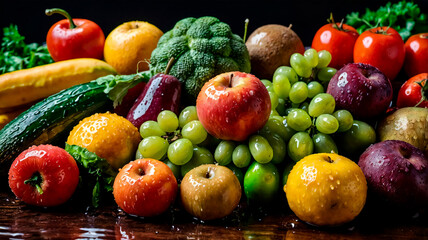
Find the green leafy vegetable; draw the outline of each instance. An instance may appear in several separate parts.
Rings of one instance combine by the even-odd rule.
[[[112,192],[113,188],[112,187],[117,172],[111,168],[108,162],[104,159],[97,156],[96,154],[89,151],[85,148],[76,145],[72,145],[66,144],[65,150],[75,159],[78,164],[80,169],[82,169],[84,173],[88,175],[82,178],[86,185],[89,183],[94,184],[92,190],[92,204],[94,207],[98,207],[100,202],[100,197],[103,191],[106,192]]]
[[[26,44],[24,41],[26,37],[19,35],[18,29],[16,25],[10,25],[9,27],[3,28],[3,34],[0,53],[0,74],[33,67],[47,64],[54,62],[50,55],[47,49],[46,45],[40,45],[36,43]]]
[[[405,42],[410,36],[414,34],[428,31],[427,14],[421,12],[421,10],[417,4],[410,1],[403,0],[394,4],[390,2],[386,3],[387,4],[374,11],[367,8],[364,14],[360,15],[360,12],[353,12],[347,15],[346,14],[347,24],[355,27],[360,34],[368,29],[380,26],[388,26],[398,31]]]

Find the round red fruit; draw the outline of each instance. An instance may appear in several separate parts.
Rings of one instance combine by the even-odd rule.
[[[271,103],[269,94],[263,83],[254,75],[241,72],[228,72],[216,76],[204,84],[199,94],[196,102],[197,114],[200,121],[208,133],[219,139],[226,140],[242,141],[247,139],[253,133],[257,131],[264,126],[268,119],[271,111]]]
[[[74,158],[63,149],[52,145],[41,145],[37,146],[33,146],[21,153],[13,162],[9,171],[9,185],[12,191],[16,196],[27,204],[46,207],[59,205],[65,203],[73,194],[79,182],[79,170]]]
[[[400,89],[398,94],[397,101],[397,108],[410,107],[419,107],[428,108],[428,101],[427,97],[428,91],[428,83],[427,85],[428,77],[428,73],[421,73],[412,77],[403,84]]]
[[[116,202],[120,208],[128,214],[146,217],[158,215],[166,211],[170,205],[174,202],[178,189],[177,181],[171,169],[164,163],[154,159],[147,158],[143,159],[140,159],[130,162],[121,169],[115,179],[113,187],[113,194]]]
[[[390,27],[377,27],[368,30],[362,33],[355,42],[354,51],[354,63],[362,63],[369,64],[376,67],[388,77],[390,81],[394,80],[397,75],[400,71],[404,63],[405,53],[404,41],[397,31]]]
[[[329,23],[321,27],[316,33],[313,39],[312,44],[312,48],[318,51],[325,50],[331,53],[332,58],[329,66],[334,68],[339,69],[345,65],[345,64],[353,62],[353,57],[354,45],[359,35],[355,28],[346,24]]]
[[[412,36],[406,41],[405,46],[405,52],[406,50],[404,65],[404,69],[407,75],[411,77],[421,73],[428,73],[428,33],[422,33],[420,34],[416,34]]]

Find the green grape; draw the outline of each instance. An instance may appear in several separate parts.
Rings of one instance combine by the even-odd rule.
[[[322,68],[318,71],[317,76],[318,80],[319,80],[324,84],[328,84],[332,77],[336,74],[337,70],[334,68],[329,67],[325,67],[323,68]]]
[[[280,116],[279,113],[275,110],[277,109],[271,109],[270,117],[273,116]]]
[[[168,149],[169,145],[167,140],[161,137],[157,136],[150,136],[148,137],[143,139],[139,144],[138,149],[141,154],[144,158],[153,158],[159,160],[161,160],[164,156]]]
[[[298,133],[294,134],[288,143],[288,147],[287,151],[288,155],[293,161],[297,162],[300,160],[304,157],[313,153],[314,149],[314,145],[312,140],[310,136],[307,132],[296,132]]]
[[[327,93],[320,93],[315,96],[310,102],[308,107],[308,111],[309,115],[313,117],[317,117],[321,115],[322,114],[331,114],[334,112],[335,106],[335,100],[333,96]]]
[[[266,79],[262,79],[261,81],[265,86],[268,91],[272,91],[273,90],[273,86],[272,81]]]
[[[266,138],[260,135],[252,135],[249,139],[249,143],[248,143],[251,154],[256,161],[260,163],[267,163],[271,161],[273,157],[273,150]]]
[[[314,145],[314,152],[317,153],[334,153],[338,154],[338,149],[333,139],[330,135],[322,133],[316,133],[318,134],[314,134],[312,138]]]
[[[297,103],[297,104],[301,103],[307,99],[308,95],[308,87],[306,83],[301,81],[298,81],[292,85],[290,90],[289,93],[289,98],[292,103]]]
[[[211,152],[207,149],[203,147],[197,146],[196,145],[193,149],[193,154],[191,160],[185,164],[181,166],[181,176],[184,177],[187,172],[196,167],[205,164],[214,164],[214,158]]]
[[[244,168],[248,166],[249,166],[250,163],[252,158],[251,155],[251,153],[248,146],[244,144],[239,144],[233,151],[232,156],[232,160],[235,166],[239,168]]]
[[[306,60],[311,68],[315,68],[318,64],[318,53],[315,49],[309,48],[304,52],[304,56]]]
[[[159,113],[157,117],[157,121],[161,129],[166,132],[173,132],[178,128],[179,124],[178,118],[176,114],[173,112],[169,110],[163,110],[163,111]]]
[[[320,93],[325,93],[323,85],[317,81],[312,81],[307,84],[308,88],[308,98],[312,98],[316,96],[316,95]]]
[[[195,145],[203,142],[207,137],[207,132],[199,120],[193,120],[184,125],[181,131],[181,133],[183,137],[188,139]]]
[[[310,77],[312,73],[312,69],[307,61],[303,55],[299,53],[295,53],[291,55],[290,60],[290,64],[291,66],[299,76],[306,78],[308,78]]]
[[[338,110],[333,113],[333,116],[338,120],[339,124],[338,132],[344,132],[348,130],[352,127],[353,121],[353,117],[351,113],[347,110],[343,110],[345,109],[341,110]]]
[[[164,161],[164,162],[172,171],[174,175],[177,180],[181,178],[182,177],[181,172],[181,166],[177,165],[176,165],[170,161],[168,160]]]
[[[288,79],[284,74],[278,74],[275,76],[274,74],[273,83],[273,89],[278,96],[279,98],[286,99],[288,98],[290,89],[291,87],[290,81]]]
[[[311,118],[308,114],[308,113],[301,109],[295,109],[291,111],[287,117],[287,121],[289,126],[293,129],[297,131],[304,131],[309,128],[312,124],[312,122]]]
[[[232,162],[232,158],[233,152],[235,148],[235,143],[232,141],[226,140],[222,140],[217,146],[214,153],[214,158],[216,162],[220,165],[225,166]]]
[[[188,139],[184,138],[181,138],[171,143],[169,147],[168,148],[167,155],[169,160],[173,163],[180,166],[185,164],[189,162],[193,155],[193,146],[192,142]]]
[[[144,158],[138,149],[137,150],[135,154],[135,159],[140,159]]]
[[[279,135],[275,134],[272,134],[264,136],[269,143],[273,150],[273,156],[271,162],[274,164],[278,164],[282,163],[285,159],[286,155],[286,144],[282,138]]]
[[[238,179],[241,185],[242,186],[243,186],[244,176],[244,174],[240,168],[236,166],[232,163],[225,166],[228,167],[231,171],[232,169],[232,171]]]
[[[282,177],[282,186],[286,185],[288,178],[289,175],[291,171],[296,163],[297,162],[291,161],[293,162],[289,162],[284,169]]]
[[[308,112],[309,103],[306,101],[304,102],[302,102],[299,107],[300,109],[305,111],[307,114]]]
[[[283,116],[286,115],[286,103],[284,99],[280,98],[278,98],[278,105],[275,110],[278,112],[279,116]]]
[[[339,149],[347,155],[351,157],[359,157],[364,150],[372,144],[376,142],[376,132],[374,128],[369,124],[365,122],[357,120],[354,120],[352,127],[347,131],[337,134],[338,141],[337,142]]]
[[[275,79],[277,75],[285,75],[289,81],[291,85],[298,81],[298,76],[293,68],[292,68],[288,66],[279,66],[274,73],[273,78],[274,79]]]
[[[322,133],[328,134],[332,134],[336,132],[337,131],[339,127],[339,123],[338,121],[333,115],[329,114],[321,114],[316,118],[315,125],[318,131]]]
[[[178,118],[179,120],[179,127],[183,128],[182,127],[189,122],[194,120],[198,120],[198,118],[197,111],[195,106],[187,106],[187,107],[183,109],[180,113]]]
[[[330,53],[331,52],[329,52],[325,50],[322,50],[318,52],[318,63],[317,68],[320,68],[327,67],[331,61],[332,57]]]
[[[285,142],[289,140],[294,133],[295,131],[291,128],[289,127],[287,122],[285,118],[280,116],[271,116],[263,127],[258,132],[260,135],[264,136],[272,134],[277,134],[281,137],[282,137]]]
[[[278,98],[277,94],[273,91],[268,91],[270,97],[271,105],[271,109],[275,110],[274,109],[278,106]]]
[[[161,129],[159,125],[156,121],[149,120],[149,121],[144,122],[140,127],[140,134],[142,138],[146,138],[150,136],[162,136],[166,135],[166,132]]]

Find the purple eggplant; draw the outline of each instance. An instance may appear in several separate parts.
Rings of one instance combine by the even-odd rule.
[[[126,118],[138,128],[146,121],[151,120],[156,121],[158,115],[161,111],[166,110],[172,111],[178,115],[179,111],[181,94],[181,82],[175,77],[170,75],[159,73],[151,78],[145,87],[143,92],[141,93],[128,113]]]

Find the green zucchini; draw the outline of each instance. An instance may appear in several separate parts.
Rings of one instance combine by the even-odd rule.
[[[104,112],[113,109],[113,106],[119,103],[128,90],[140,82],[149,80],[150,76],[150,72],[145,72],[133,75],[110,75],[102,77],[90,82],[71,87],[49,97],[37,103],[13,120],[0,130],[0,165],[11,164],[14,159],[23,151],[33,145],[53,143],[60,139],[63,139],[80,120],[97,112]]]

